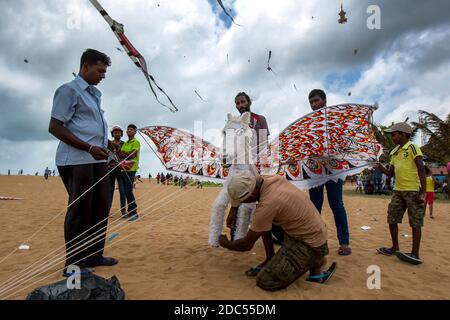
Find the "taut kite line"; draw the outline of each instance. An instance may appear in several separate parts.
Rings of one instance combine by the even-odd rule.
[[[145,60],[143,56],[136,50],[124,33],[124,29],[123,25],[112,19],[100,4],[97,0],[89,0],[90,2],[102,16],[108,24],[116,36],[122,46],[130,58],[135,64],[139,68],[140,68],[147,80],[149,84],[150,88],[159,104],[167,108],[173,112],[177,112],[178,108],[174,104],[169,96],[165,92],[161,87],[159,87],[152,75],[148,73],[147,65]],[[160,101],[155,91],[154,90],[151,82],[166,96],[171,106],[166,105]]]

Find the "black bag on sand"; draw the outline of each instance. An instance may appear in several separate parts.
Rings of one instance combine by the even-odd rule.
[[[119,281],[115,275],[110,279],[103,278],[94,274],[80,277],[80,289],[68,289],[67,280],[63,280],[55,283],[37,288],[27,296],[26,300],[125,300],[125,294],[120,285]]]

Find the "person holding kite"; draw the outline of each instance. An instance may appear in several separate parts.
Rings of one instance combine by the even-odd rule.
[[[257,160],[257,165],[261,165],[261,159],[266,159],[268,158],[263,156],[263,153],[267,152],[268,148],[268,138],[270,134],[266,118],[263,116],[255,113],[251,111],[251,107],[252,103],[251,98],[244,92],[239,92],[235,98],[235,104],[236,108],[242,116],[245,112],[250,112],[250,122],[249,127],[256,131],[256,142],[257,148],[256,152]],[[238,212],[237,207],[231,207],[229,214],[227,218],[227,225],[231,230],[231,238],[234,239],[234,233],[236,228],[236,224]]]
[[[82,54],[79,73],[75,79],[58,88],[54,96],[50,122],[48,131],[60,140],[56,155],[56,164],[62,180],[69,196],[69,202],[64,225],[64,236],[66,244],[66,260],[63,275],[68,276],[66,268],[70,265],[78,265],[83,272],[93,272],[88,267],[101,266],[110,266],[119,263],[116,259],[103,256],[108,213],[108,198],[110,186],[108,179],[101,179],[108,174],[106,160],[108,156],[107,146],[113,147],[108,139],[108,128],[100,105],[101,99],[101,92],[95,87],[104,79],[108,67],[111,63],[110,58],[105,54],[93,49],[88,49]],[[92,235],[100,233],[100,239],[94,245],[79,249]],[[69,254],[69,244],[74,238],[79,244],[73,254]],[[89,229],[89,231],[79,237],[83,233]]]
[[[351,254],[351,249],[349,246],[349,231],[346,211],[344,206],[343,197],[343,180],[339,179],[337,182],[330,180],[323,184],[317,187],[309,189],[310,198],[319,212],[321,212],[324,198],[324,187],[326,188],[328,201],[329,204],[334,216],[337,232],[340,247],[337,254],[345,256]],[[310,92],[308,97],[311,108],[314,111],[326,107],[326,95],[324,91],[320,89],[315,89]]]

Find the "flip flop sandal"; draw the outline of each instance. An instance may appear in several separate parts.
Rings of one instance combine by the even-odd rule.
[[[391,256],[395,254],[396,252],[395,250],[391,248],[381,247],[382,248],[377,248],[376,251],[380,254],[388,256]]]
[[[335,273],[337,266],[336,262],[333,262],[332,264],[326,272],[324,272],[320,275],[312,276],[308,276],[306,280],[307,281],[311,282],[315,282],[323,284],[327,282],[332,276]]]
[[[261,270],[263,268],[261,267],[258,265],[259,266],[252,267],[246,271],[245,272],[246,275],[250,277],[256,277]]]
[[[352,252],[350,247],[345,247],[347,248],[339,248],[338,253],[339,255],[344,256],[350,255]]]
[[[400,260],[411,264],[416,265],[423,263],[423,261],[415,256],[414,254],[410,253],[405,253],[398,251],[395,254]]]

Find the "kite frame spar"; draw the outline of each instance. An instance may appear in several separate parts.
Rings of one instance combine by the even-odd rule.
[[[178,109],[175,105],[171,99],[166,93],[156,82],[153,76],[149,74],[146,62],[144,58],[131,43],[124,33],[124,26],[113,19],[109,15],[106,11],[97,0],[89,0],[90,2],[101,15],[108,24],[113,32],[128,55],[138,68],[140,68],[144,75],[149,85],[151,90],[159,104],[167,108],[172,112],[177,113]],[[168,106],[160,101],[153,87],[151,82],[166,96],[171,106]]]

